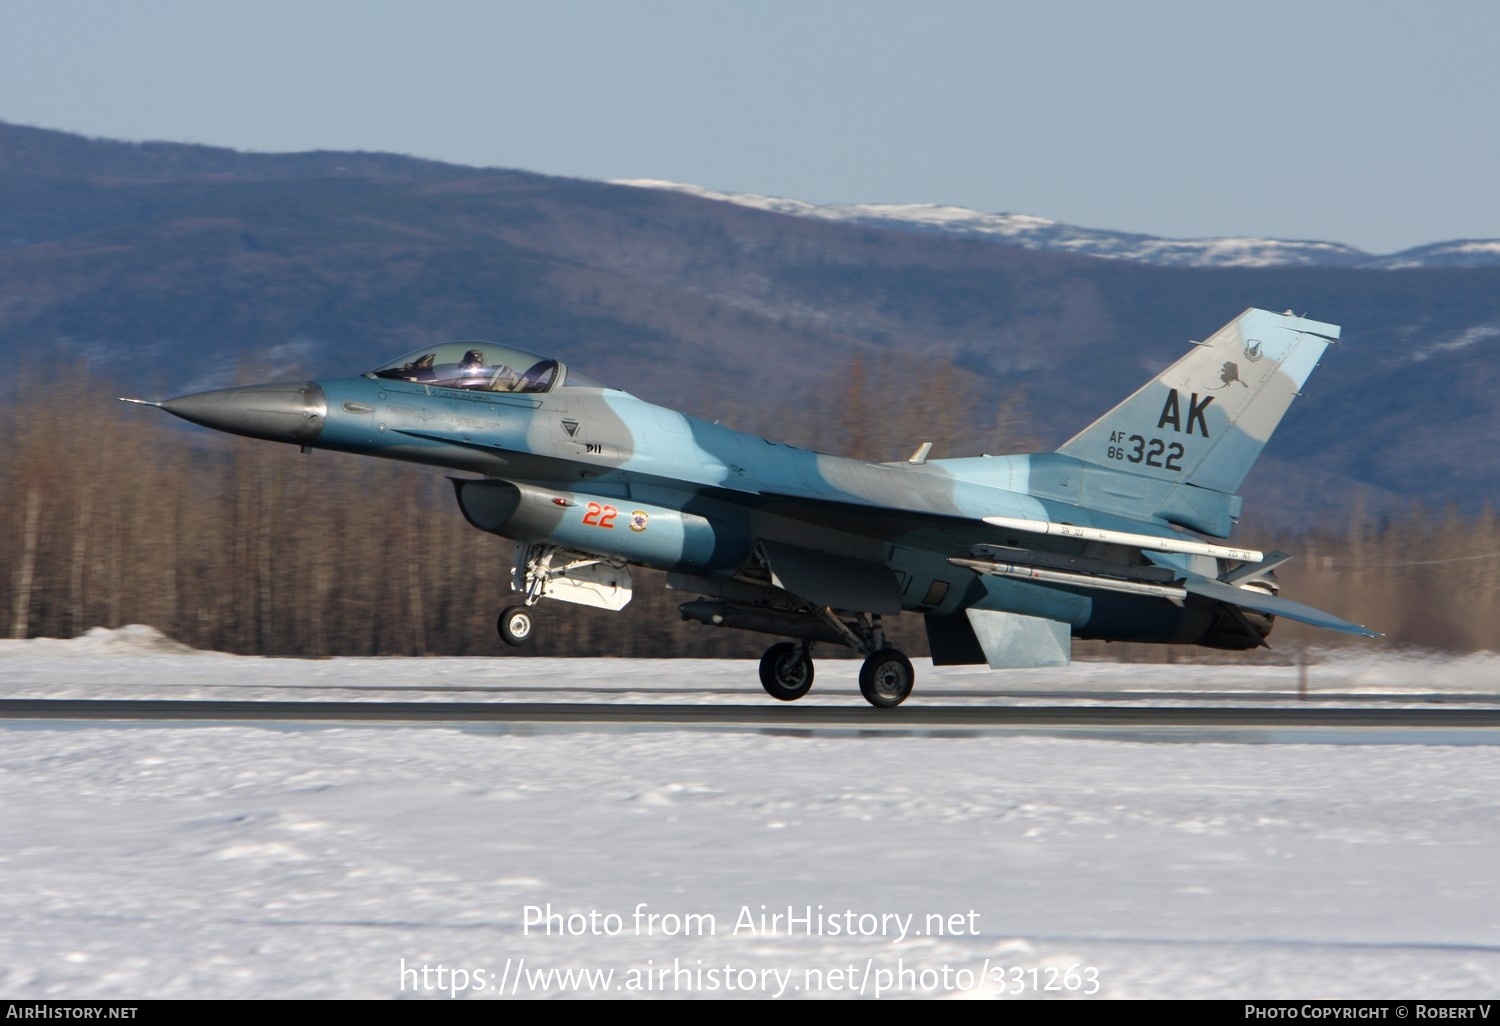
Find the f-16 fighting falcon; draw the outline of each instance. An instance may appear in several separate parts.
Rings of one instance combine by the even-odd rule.
[[[427,464],[474,475],[453,479],[458,505],[472,526],[518,542],[512,580],[517,596],[498,618],[498,633],[512,646],[534,635],[533,608],[548,598],[619,612],[631,599],[632,565],[666,570],[668,586],[693,597],[680,606],[683,619],[780,636],[760,661],[760,682],[773,699],[799,700],[814,683],[814,644],[848,645],[864,657],[858,680],[865,700],[884,710],[906,701],[915,683],[911,662],[885,640],[884,619],[907,611],[923,617],[935,665],[982,664],[1000,668],[1066,665],[1073,638],[1180,644],[1242,650],[1262,646],[1277,616],[1372,638],[1377,632],[1282,597],[1272,571],[1290,557],[1227,544],[1241,509],[1240,485],[1339,327],[1295,316],[1248,309],[1052,453],[931,459],[925,443],[906,461],[874,464],[785,445],[650,404],[551,358],[503,345],[469,341],[437,343],[352,378],[222,389],[150,404],[198,425],[260,439]]]

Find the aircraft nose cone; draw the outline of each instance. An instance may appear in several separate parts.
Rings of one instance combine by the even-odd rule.
[[[248,437],[307,445],[317,438],[324,423],[327,407],[324,392],[316,382],[243,386],[183,396],[167,400],[160,406],[173,415],[203,426]]]

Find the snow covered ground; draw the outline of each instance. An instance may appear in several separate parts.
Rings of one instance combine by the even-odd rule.
[[[712,997],[1493,998],[1500,989],[1500,894],[1494,868],[1500,833],[1500,746],[1466,745],[1150,743],[1030,735],[900,736],[691,729],[299,724],[208,726],[9,721],[0,732],[0,996],[14,998],[657,996]],[[146,629],[123,628],[69,641],[0,642],[0,696],[761,703],[753,663],[500,659],[268,660],[180,650]],[[1295,667],[1110,666],[1002,673],[920,666],[914,703],[1018,703],[1012,691],[1103,692],[1239,692],[1279,703],[1297,688]],[[1308,674],[1313,693],[1339,694],[1494,705],[1500,690],[1500,656],[1450,660],[1322,657]],[[853,663],[825,660],[809,702],[859,706]]]

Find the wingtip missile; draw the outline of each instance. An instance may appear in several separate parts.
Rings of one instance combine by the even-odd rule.
[[[982,517],[986,524],[1025,533],[1058,536],[1084,541],[1091,541],[1137,547],[1149,551],[1212,556],[1250,563],[1260,563],[1264,558],[1264,553],[1258,550],[1244,549],[1204,542],[1066,524],[1056,522],[999,516]]]

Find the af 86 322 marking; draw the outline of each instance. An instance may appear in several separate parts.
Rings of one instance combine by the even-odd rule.
[[[1177,471],[1182,470],[1181,460],[1185,454],[1185,448],[1181,442],[1168,443],[1159,438],[1146,438],[1138,434],[1125,435],[1121,432],[1112,432],[1107,453],[1109,460],[1122,460],[1135,464],[1143,463],[1147,466]]]

